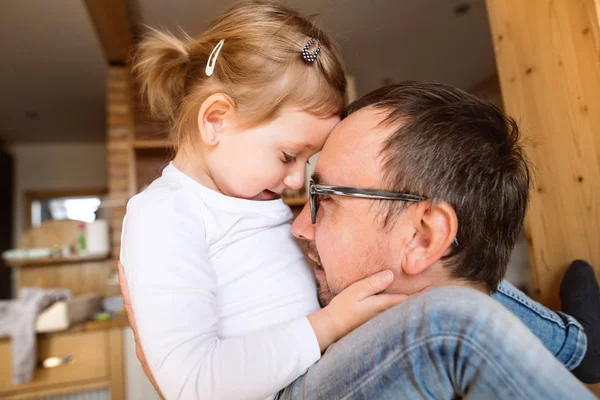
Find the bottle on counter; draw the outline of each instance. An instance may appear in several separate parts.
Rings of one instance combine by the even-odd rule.
[[[78,241],[78,249],[81,254],[85,253],[87,249],[86,238],[85,232],[86,228],[86,224],[82,222],[79,226]]]

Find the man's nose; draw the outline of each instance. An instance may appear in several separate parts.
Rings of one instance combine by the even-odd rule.
[[[297,217],[294,222],[292,226],[292,233],[296,238],[310,241],[314,240],[314,226],[311,222],[310,210],[310,206],[308,202],[307,202],[301,212]]]

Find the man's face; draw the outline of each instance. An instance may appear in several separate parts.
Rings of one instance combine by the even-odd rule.
[[[311,224],[309,204],[305,207],[294,223],[292,229],[295,236],[309,241],[309,256],[320,265],[315,272],[319,290],[319,301],[323,307],[337,294],[351,284],[376,272],[389,268],[395,273],[400,262],[398,249],[402,244],[402,238],[396,235],[392,241],[387,231],[382,229],[381,222],[377,217],[380,207],[375,200],[336,196],[321,197],[315,225]],[[317,183],[362,188],[380,188],[382,175],[380,152],[383,140],[388,137],[387,128],[378,125],[384,116],[381,112],[372,108],[365,108],[354,113],[337,125],[327,140],[316,165],[315,176]]]

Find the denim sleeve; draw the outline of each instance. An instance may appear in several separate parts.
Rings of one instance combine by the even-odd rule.
[[[530,298],[507,281],[503,281],[499,286],[497,291],[491,297],[499,302],[520,319],[541,341],[552,354],[570,370],[578,366],[585,354],[587,346],[587,338],[581,325],[572,317],[564,313],[552,311]]]
[[[319,362],[310,367],[307,373],[283,390],[277,400],[346,400],[449,399],[529,399],[533,400],[594,399],[594,395],[549,352],[540,341],[518,318],[499,303],[481,292],[466,287],[439,287],[419,294],[377,316],[330,346]]]

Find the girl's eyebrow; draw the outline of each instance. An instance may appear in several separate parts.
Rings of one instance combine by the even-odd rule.
[[[287,139],[286,144],[296,149],[307,149],[307,150],[316,152],[320,150],[318,146],[312,145],[311,143],[307,142],[301,142],[293,140],[288,140]]]

